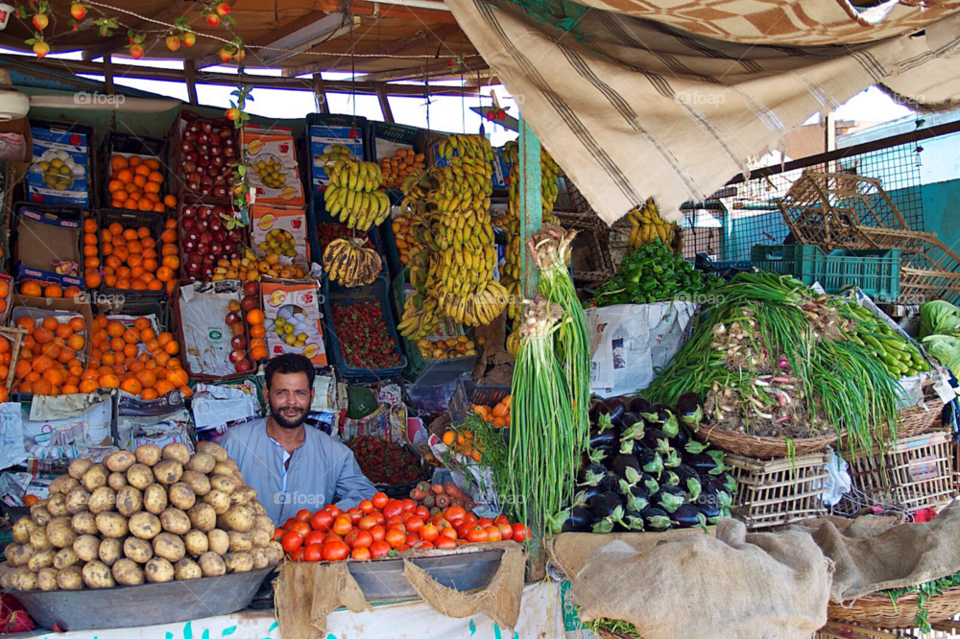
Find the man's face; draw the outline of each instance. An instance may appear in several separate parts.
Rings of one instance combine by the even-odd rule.
[[[271,379],[270,386],[267,390],[267,400],[271,415],[275,422],[283,428],[292,429],[297,428],[303,423],[312,400],[312,390],[308,384],[307,375],[303,373],[275,373]]]

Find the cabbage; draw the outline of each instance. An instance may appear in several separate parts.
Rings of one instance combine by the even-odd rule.
[[[954,329],[960,328],[960,308],[948,302],[941,300],[936,300],[923,303],[920,308],[920,325],[919,334],[921,339],[931,335],[942,334]]]
[[[945,366],[952,372],[954,376],[960,379],[960,337],[953,335],[931,335],[922,340],[924,347],[928,353],[939,360],[941,364]]]

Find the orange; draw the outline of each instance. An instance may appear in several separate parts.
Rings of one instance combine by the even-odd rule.
[[[108,192],[112,194],[119,191],[123,190],[124,186],[123,182],[117,179],[110,179],[108,182]]]
[[[20,293],[25,296],[31,296],[36,297],[41,296],[42,290],[38,283],[31,281],[22,284],[20,288]]]
[[[10,289],[9,285],[8,280],[4,279],[0,279],[0,297],[5,298],[8,294]]]
[[[158,351],[154,354],[154,358],[157,363],[159,367],[165,367],[168,363],[171,357],[166,353],[162,351]],[[171,343],[176,343],[174,342],[168,342]]]
[[[170,267],[165,264],[158,268],[156,272],[156,278],[162,282],[168,282],[172,280],[174,276],[174,270]],[[166,261],[167,257],[163,259]]]
[[[70,360],[75,358],[75,350],[67,347],[61,347],[59,353],[56,358],[59,363],[66,365]]]
[[[120,155],[115,154],[110,157],[110,163],[111,171],[115,172],[120,170],[128,166],[126,158]]]
[[[41,327],[35,330],[33,336],[35,341],[40,345],[47,344],[53,341],[54,337],[52,333],[45,328]]]
[[[93,255],[94,256],[86,256],[84,260],[84,267],[87,269],[93,268],[94,269],[100,265],[100,261],[97,256]]]
[[[138,349],[136,344],[126,344],[122,350],[125,357],[130,358],[135,358],[137,354]]]
[[[125,329],[124,325],[120,322],[115,320],[113,321],[109,321],[106,327],[107,333],[112,337],[120,337],[123,333]]]
[[[143,268],[148,272],[153,273],[157,271],[159,265],[156,259],[144,259],[142,263]]]
[[[149,281],[147,285],[147,290],[159,291],[163,290],[164,286],[164,282],[158,279],[154,279]]]
[[[40,373],[36,371],[31,371],[26,374],[24,379],[29,382],[34,382],[43,378]]]
[[[48,316],[43,319],[41,323],[41,327],[51,332],[55,331],[59,325],[58,319],[54,316]]]
[[[157,375],[152,371],[144,369],[138,371],[136,374],[136,378],[144,388],[151,388],[157,383]]]
[[[142,386],[138,380],[134,379],[127,379],[120,384],[120,388],[125,391],[136,395],[140,394],[142,390]]]
[[[137,203],[137,209],[141,211],[152,211],[153,204],[150,199],[145,197],[140,197]]]
[[[78,386],[71,384],[64,384],[60,390],[61,394],[75,394],[81,392]]]
[[[153,205],[152,211],[157,212],[163,212],[166,210],[165,209],[164,205],[160,202],[155,202]]]
[[[148,327],[141,330],[139,335],[139,339],[144,342],[148,342],[155,339],[155,331],[151,328]]]
[[[163,182],[163,174],[157,170],[153,170],[149,172],[147,176],[149,181],[159,184]]]
[[[66,343],[68,347],[76,351],[81,350],[85,344],[85,340],[83,336],[76,334],[71,334],[68,338]]]
[[[122,337],[126,343],[130,344],[136,344],[139,340],[139,334],[133,329],[128,328],[124,330]]]
[[[108,230],[112,236],[122,236],[124,232],[123,226],[118,222],[113,222],[108,226]]]
[[[108,367],[114,365],[116,362],[116,355],[111,352],[109,353],[104,353],[101,359],[102,364],[108,366]]]
[[[19,359],[15,367],[15,377],[20,379],[24,378],[27,374],[31,372],[31,363],[24,359]]]
[[[163,347],[165,352],[170,355],[176,355],[180,350],[178,342],[174,340],[169,340]]]
[[[261,324],[256,324],[249,327],[251,328],[249,330],[251,338],[258,338],[263,337],[266,331],[265,327]]]
[[[167,255],[162,258],[162,265],[174,270],[178,268],[180,264],[179,258],[175,255]]]
[[[54,332],[57,337],[64,338],[68,337],[73,333],[73,329],[70,326],[68,321],[64,323],[60,323],[55,326]]]
[[[146,186],[147,182],[146,177],[142,175],[135,175],[133,181],[134,184],[142,189]]]
[[[263,323],[265,318],[264,314],[261,310],[257,309],[251,309],[246,315],[246,319],[249,324],[254,325]]]
[[[165,195],[163,202],[168,208],[176,208],[177,204],[176,196],[171,195]]]
[[[251,349],[250,354],[252,358],[256,361],[267,358],[268,356],[268,351],[263,347],[256,347]]]
[[[59,386],[63,384],[66,377],[61,369],[50,368],[42,374],[42,378],[50,383],[54,386]]]
[[[63,297],[63,291],[59,284],[50,284],[43,288],[43,293],[44,297],[53,298],[58,298]]]
[[[167,381],[171,382],[178,386],[185,386],[189,380],[188,376],[185,370],[181,368],[173,370],[168,370],[167,375]]]
[[[73,317],[68,322],[71,328],[74,332],[78,332],[83,331],[85,327],[84,323],[84,319],[81,317]]]
[[[165,257],[168,256],[176,256],[178,252],[178,247],[174,244],[164,244],[161,248],[161,255]]]
[[[112,337],[109,342],[110,350],[115,353],[121,352],[127,343],[123,338],[119,337]]]
[[[158,170],[160,168],[160,164],[158,159],[153,157],[145,157],[143,160],[144,164],[154,171]]]
[[[160,380],[155,384],[154,389],[158,394],[160,396],[166,395],[168,393],[176,389],[174,385],[169,382],[165,380]]]
[[[133,180],[134,175],[132,171],[126,168],[123,168],[115,173],[116,179],[124,183],[129,183]]]
[[[173,334],[169,332],[161,332],[157,337],[157,342],[161,347],[174,338]]]
[[[100,376],[99,381],[100,387],[107,388],[118,388],[120,384],[119,378],[112,372]]]
[[[147,290],[147,285],[145,281],[141,279],[136,279],[131,282],[131,288],[134,290]]]
[[[134,174],[137,176],[141,176],[145,177],[149,175],[151,171],[149,167],[142,163],[138,163],[134,170]]]
[[[150,328],[151,325],[149,320],[145,317],[140,317],[135,320],[134,324],[134,328],[139,331],[143,331]]]
[[[86,378],[81,381],[79,385],[79,392],[87,393],[95,391],[99,388],[99,383],[97,378]]]
[[[152,400],[156,399],[160,396],[155,389],[151,388],[144,388],[141,393],[141,398],[144,400]]]
[[[51,395],[53,392],[53,385],[48,381],[42,379],[36,381],[32,383],[32,392],[37,395]]]
[[[128,159],[129,167],[135,167],[143,163],[143,159],[141,156],[133,155]]]
[[[0,353],[7,353],[10,348],[9,342],[5,337],[0,337]],[[2,375],[0,375],[0,378],[2,378]]]

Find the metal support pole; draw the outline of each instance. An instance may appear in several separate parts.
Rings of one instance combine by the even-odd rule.
[[[541,183],[540,142],[521,116],[519,120],[519,183],[520,251],[521,289],[524,299],[532,299],[537,291],[537,271],[527,247],[527,239],[541,227]]]

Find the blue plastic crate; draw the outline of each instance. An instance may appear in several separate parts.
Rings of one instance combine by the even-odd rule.
[[[341,287],[324,278],[323,287],[323,307],[324,313],[323,326],[330,358],[342,377],[351,382],[369,382],[401,376],[407,366],[407,360],[400,345],[400,337],[397,331],[391,306],[389,285],[385,277],[379,275],[374,282],[367,286],[352,288]],[[379,304],[384,322],[391,337],[400,360],[400,365],[381,369],[371,369],[348,366],[341,352],[332,320],[332,302],[349,303],[374,300]]]
[[[313,159],[314,152],[320,152],[320,145],[311,145],[311,128],[319,127],[313,131],[321,136],[330,140],[347,140],[360,142],[361,150],[360,159],[371,161],[371,123],[364,117],[339,114],[307,114],[303,136],[300,143],[300,166],[307,192],[314,193],[325,190],[326,175],[322,168],[314,166]],[[350,129],[357,129],[358,136],[351,139],[348,134]]]

